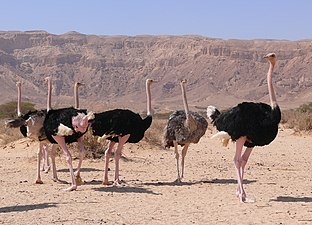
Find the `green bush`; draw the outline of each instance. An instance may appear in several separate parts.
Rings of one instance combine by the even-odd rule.
[[[7,102],[9,103],[1,104],[0,107],[0,119],[9,118],[13,118],[17,117],[17,102]],[[28,102],[22,102],[21,105],[21,109],[23,114],[28,113],[26,112],[31,111],[35,110],[34,106],[36,106],[32,103]]]

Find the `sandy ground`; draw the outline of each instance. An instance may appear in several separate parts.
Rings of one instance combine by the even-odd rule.
[[[236,185],[236,177],[233,164],[234,150],[234,145],[230,144],[229,148],[221,147],[218,140],[209,140],[209,131],[196,146],[192,144],[186,157],[186,168],[184,182],[180,185],[172,182],[176,179],[176,168],[173,150],[165,150],[145,145],[126,145],[124,152],[125,160],[121,161],[121,178],[127,182],[129,186],[121,188],[101,185],[104,164],[104,160],[85,160],[83,164],[82,177],[86,183],[78,187],[78,191],[68,192],[62,190],[70,185],[53,182],[51,178],[53,173],[43,174],[44,185],[33,184],[36,176],[36,143],[23,139],[0,147],[0,187],[1,193],[0,204],[0,224],[181,224],[312,224],[312,218],[312,147],[312,136],[302,135],[296,135],[290,130],[280,130],[277,138],[268,146],[255,149],[246,167],[245,184],[247,196],[256,198],[256,203],[240,203],[235,195]],[[63,154],[57,158],[58,175],[61,180],[70,181],[68,169]],[[109,175],[112,180],[115,165],[111,161]],[[74,165],[78,164],[76,159]]]

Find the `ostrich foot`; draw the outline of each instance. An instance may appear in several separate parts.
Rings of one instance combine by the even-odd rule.
[[[113,186],[116,187],[123,187],[128,186],[126,182],[124,181],[116,180],[115,182],[114,180]]]
[[[35,182],[35,184],[43,184],[43,181],[41,179],[37,179]]]
[[[80,176],[76,176],[75,178],[77,185],[81,185],[85,183]]]
[[[175,183],[182,183],[182,179],[181,178],[177,178],[174,182]]]
[[[105,180],[101,183],[104,185],[108,185],[106,186],[111,185],[114,183],[111,181]]]
[[[77,189],[77,185],[73,185],[68,188],[64,189],[64,191],[73,191]]]
[[[50,171],[50,166],[47,167],[47,168],[43,170],[46,174],[47,173]]]
[[[253,198],[247,198],[245,193],[241,194],[238,194],[238,196],[240,200],[241,203],[253,203],[257,201]]]

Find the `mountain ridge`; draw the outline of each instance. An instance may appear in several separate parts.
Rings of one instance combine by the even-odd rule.
[[[243,101],[260,101],[269,103],[268,90],[266,80],[268,65],[263,56],[270,52],[275,52],[277,56],[277,64],[273,76],[273,83],[277,96],[277,100],[283,108],[293,108],[311,100],[312,72],[312,41],[309,39],[297,41],[277,40],[252,40],[222,39],[193,35],[174,36],[170,35],[108,36],[87,35],[72,31],[61,35],[51,34],[45,31],[9,32],[0,31],[0,85],[2,97],[0,103],[16,100],[16,91],[15,82],[20,79],[23,83],[23,101],[31,101],[39,108],[45,107],[46,95],[47,90],[43,80],[45,76],[52,76],[53,82],[53,90],[52,103],[53,107],[62,107],[73,105],[73,83],[77,81],[87,84],[80,90],[81,106],[96,111],[119,107],[132,109],[141,113],[146,109],[145,84],[145,79],[150,78],[159,81],[152,86],[152,101],[156,112],[167,111],[183,108],[179,79],[188,78],[187,95],[191,109],[203,108],[211,104],[221,108],[229,107]]]

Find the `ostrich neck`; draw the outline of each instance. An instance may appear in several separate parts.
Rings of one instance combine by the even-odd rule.
[[[18,93],[17,108],[17,113],[18,117],[21,117],[22,116],[21,109],[21,87],[22,86],[18,85]]]
[[[148,83],[146,83],[146,87],[147,103],[147,116],[151,116],[152,114],[151,101],[151,97],[150,84]]]
[[[78,87],[79,86],[75,85],[74,90],[75,105],[75,108],[78,109],[79,108],[79,104],[78,91]]]
[[[276,101],[276,97],[273,86],[272,79],[273,70],[275,65],[271,63],[270,62],[269,72],[268,70],[267,79],[268,87],[270,99],[270,103],[272,108],[276,107],[277,103]]]
[[[51,80],[48,80],[48,90],[47,105],[47,111],[51,110],[51,97],[52,87]]]
[[[189,111],[186,95],[185,87],[182,83],[181,85],[182,91],[183,102],[186,116],[188,119]]]

